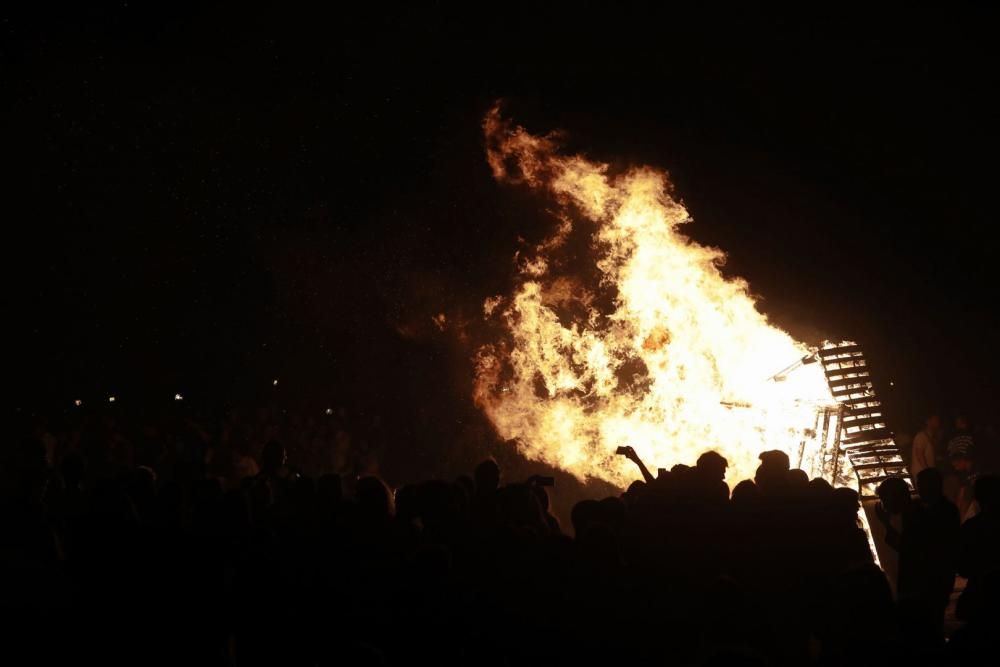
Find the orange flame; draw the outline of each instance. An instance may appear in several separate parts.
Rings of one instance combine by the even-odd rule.
[[[643,166],[612,177],[607,166],[576,155],[561,155],[555,135],[535,136],[503,119],[497,106],[484,119],[488,161],[498,181],[529,186],[552,195],[559,204],[556,232],[536,247],[532,257],[519,258],[517,284],[511,295],[486,299],[483,316],[500,324],[503,335],[477,351],[474,397],[502,438],[515,441],[523,456],[559,467],[583,479],[595,476],[622,487],[638,476],[632,464],[615,455],[618,445],[632,445],[650,467],[692,464],[699,453],[713,448],[729,459],[729,483],[753,476],[762,449],[782,449],[806,471],[822,469],[820,443],[808,429],[816,423],[817,409],[833,403],[820,363],[800,367],[779,383],[773,374],[811,352],[808,347],[772,325],[758,310],[744,280],[724,278],[720,271],[725,255],[718,249],[699,245],[678,231],[691,217],[672,195],[667,173]],[[560,255],[573,232],[587,234],[597,278],[588,288],[574,275],[565,275],[566,262]],[[610,296],[598,306],[602,292]]]

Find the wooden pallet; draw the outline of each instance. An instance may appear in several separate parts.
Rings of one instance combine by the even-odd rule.
[[[839,463],[842,458],[849,462],[857,478],[860,495],[865,498],[875,498],[878,483],[893,477],[900,477],[912,486],[906,465],[887,425],[871,377],[869,367],[860,346],[854,343],[829,344],[818,351],[817,355],[823,366],[831,393],[841,405],[838,450],[835,457]]]

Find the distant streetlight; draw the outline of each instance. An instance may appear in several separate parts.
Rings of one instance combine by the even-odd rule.
[[[183,400],[183,396],[179,393],[175,393],[174,400],[177,401],[181,401]]]
[[[116,401],[116,397],[112,395],[113,396],[109,396],[108,400],[110,403],[114,403]]]
[[[332,408],[328,408],[325,410],[325,414],[328,415],[332,415],[333,413],[333,412]]]
[[[83,403],[81,399],[75,399],[73,402],[76,407],[80,407],[82,404]]]
[[[273,386],[277,386],[278,384],[278,379],[274,379],[272,383]]]

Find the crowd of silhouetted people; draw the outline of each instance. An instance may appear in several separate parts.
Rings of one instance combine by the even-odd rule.
[[[878,565],[859,514],[859,494],[792,468],[783,451],[763,452],[755,478],[727,487],[725,458],[712,451],[653,477],[629,447],[621,453],[637,462],[637,479],[620,495],[579,500],[562,522],[549,509],[552,478],[507,479],[497,463],[488,459],[457,479],[421,481],[391,489],[379,478],[372,446],[354,450],[349,437],[334,425],[308,444],[322,461],[310,476],[289,464],[290,448],[276,432],[180,436],[147,429],[137,442],[55,443],[38,434],[7,444],[2,473],[3,606],[8,664],[411,665],[689,664],[704,665],[981,664],[1000,655],[1000,478],[984,473],[975,478],[968,518],[947,497],[940,470],[926,467],[916,479],[918,495],[901,479],[883,481],[875,514],[894,564],[892,581]],[[951,602],[959,625],[946,641],[943,619]],[[966,586],[954,605],[956,575]]]

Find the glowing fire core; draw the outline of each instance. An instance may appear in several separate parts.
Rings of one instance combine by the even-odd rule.
[[[608,166],[577,155],[563,155],[554,136],[535,136],[503,119],[496,107],[484,119],[488,161],[497,180],[542,191],[555,199],[557,224],[551,235],[518,259],[517,282],[511,294],[485,300],[484,316],[499,326],[501,334],[476,352],[475,398],[502,438],[512,440],[526,457],[552,464],[581,478],[596,477],[623,487],[636,477],[632,464],[615,455],[616,447],[630,444],[651,467],[693,462],[699,453],[713,448],[729,460],[729,484],[753,476],[761,450],[782,449],[805,470],[817,475],[824,468],[822,439],[816,432],[817,414],[835,404],[820,364],[804,365],[776,380],[775,372],[810,353],[810,348],[771,324],[758,309],[745,281],[725,278],[720,270],[725,257],[722,251],[696,243],[678,231],[691,217],[673,196],[667,173],[642,166],[612,176]],[[567,239],[583,233],[588,243],[588,271],[574,267]]]

